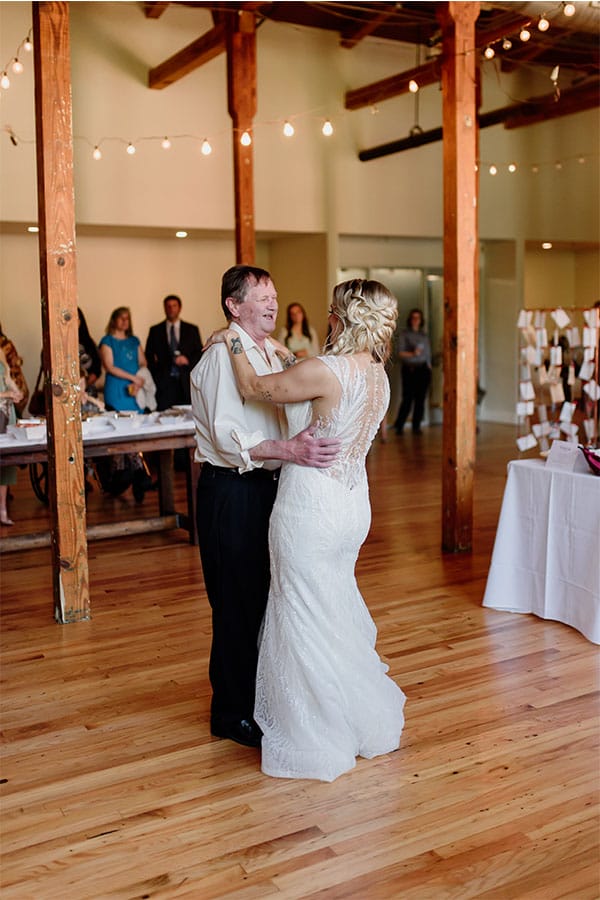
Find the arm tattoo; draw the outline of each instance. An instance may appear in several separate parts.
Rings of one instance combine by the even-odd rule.
[[[290,354],[282,360],[282,364],[284,369],[288,369],[297,363],[297,358],[292,354]]]
[[[243,353],[243,348],[239,337],[233,337],[231,340],[231,351],[233,355],[238,355]]]
[[[265,401],[272,401],[272,394],[267,390],[262,390],[259,395],[262,400]]]

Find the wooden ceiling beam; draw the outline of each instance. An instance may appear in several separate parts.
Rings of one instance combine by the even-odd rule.
[[[170,4],[167,2],[149,2],[144,2],[144,13],[147,19],[158,19]]]
[[[361,40],[370,35],[383,23],[395,14],[395,8],[391,10],[383,11],[369,21],[357,27],[345,29],[341,34],[340,45],[346,49],[351,49],[358,44]]]
[[[161,89],[177,81],[225,51],[225,26],[221,24],[214,27],[199,38],[165,61],[149,71],[148,78],[148,86],[153,89]]]
[[[581,88],[566,90],[561,93],[560,100],[556,102],[554,93],[534,98],[525,103],[514,104],[485,113],[478,114],[479,129],[501,124],[508,129],[516,128],[534,124],[600,106],[600,80]],[[360,151],[358,156],[361,161],[368,161],[423,146],[443,139],[443,129],[440,127]]]
[[[420,88],[439,81],[441,72],[441,63],[439,58],[422,65],[363,87],[346,92],[345,99],[345,108],[352,110],[363,108],[408,92],[410,80],[415,80]]]

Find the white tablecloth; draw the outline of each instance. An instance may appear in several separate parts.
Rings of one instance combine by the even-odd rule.
[[[509,463],[508,476],[483,604],[487,607],[513,612],[532,613],[542,618],[560,621],[577,629],[591,641],[600,644],[600,479],[592,474],[574,473],[548,467],[542,460],[518,460]]]

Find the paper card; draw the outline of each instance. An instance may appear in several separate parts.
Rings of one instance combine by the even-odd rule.
[[[517,327],[523,329],[529,327],[531,323],[532,315],[532,311],[521,310],[518,318]]]
[[[549,432],[548,433],[548,437],[551,439],[558,439],[562,436],[561,435],[559,428],[554,425],[552,425]]]
[[[578,434],[578,427],[576,424],[568,422],[560,422],[560,430],[563,434],[576,437]]]
[[[586,347],[588,348],[584,348],[584,358],[583,356],[584,361],[593,361],[595,357],[595,348],[591,347]]]
[[[531,381],[531,368],[529,364],[524,364],[520,366],[520,376],[519,381]]]
[[[565,328],[570,322],[570,318],[567,314],[562,308],[558,308],[551,313],[551,316],[556,323],[559,328]]]
[[[556,383],[551,383],[549,386],[550,395],[552,403],[555,404],[563,403],[565,399],[562,383],[558,382]]]
[[[571,422],[573,414],[576,408],[576,403],[566,402],[562,406],[559,418],[561,422]]]
[[[544,452],[549,450],[549,443],[547,438],[543,435],[539,440],[539,442],[540,450]]]
[[[583,387],[583,391],[589,396],[591,400],[596,400],[600,399],[600,387],[596,381],[592,379],[586,383]]]
[[[541,364],[541,350],[536,348],[532,346],[527,346],[525,357],[526,361],[529,365],[538,366]]]
[[[583,421],[584,430],[586,437],[586,442],[591,443],[595,436],[595,423],[593,419],[588,418]]]
[[[518,447],[521,452],[531,449],[537,445],[537,441],[533,434],[529,434],[524,436],[517,438],[516,442]]]
[[[587,360],[582,363],[579,373],[579,378],[583,381],[587,381],[593,378],[595,370],[595,366],[593,360]]]
[[[524,418],[528,416],[533,415],[533,401],[521,401],[516,403],[516,413],[519,418]]]
[[[562,366],[562,347],[558,346],[550,347],[550,364],[553,366]]]
[[[538,405],[537,410],[538,418],[540,422],[547,422],[547,409],[545,405]]]
[[[598,341],[597,332],[596,328],[584,327],[583,332],[583,339],[582,343],[584,347],[592,348],[596,347]]]
[[[577,445],[564,441],[556,440],[552,442],[549,453],[546,460],[546,465],[552,468],[556,468],[570,471],[574,470],[577,458],[581,454]]]
[[[582,313],[587,324],[591,328],[595,328],[599,326],[600,310],[596,308],[592,309],[586,310]]]
[[[520,393],[522,400],[533,400],[535,396],[534,388],[531,381],[520,381]]]
[[[562,383],[561,374],[561,366],[551,366],[548,370],[547,374],[548,380],[551,384]]]
[[[550,433],[551,429],[550,423],[546,422],[532,424],[532,430],[535,436],[539,440],[546,436]]]
[[[538,349],[548,346],[548,337],[546,328],[541,328],[536,331],[536,344]]]
[[[546,313],[542,311],[536,310],[534,316],[534,327],[537,329],[545,329],[546,321]]]
[[[580,346],[581,341],[579,329],[577,326],[575,326],[570,329],[569,328],[568,339],[571,347],[576,347]]]

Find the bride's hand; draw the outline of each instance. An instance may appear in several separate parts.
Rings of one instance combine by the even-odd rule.
[[[272,344],[276,354],[280,359],[285,369],[288,368],[292,365],[294,365],[297,360],[296,356],[282,343],[273,337],[269,337],[270,344]]]
[[[229,328],[224,328],[215,331],[211,334],[203,346],[202,351],[206,351],[209,347],[217,343],[226,342],[229,337],[237,334],[235,331]]]

